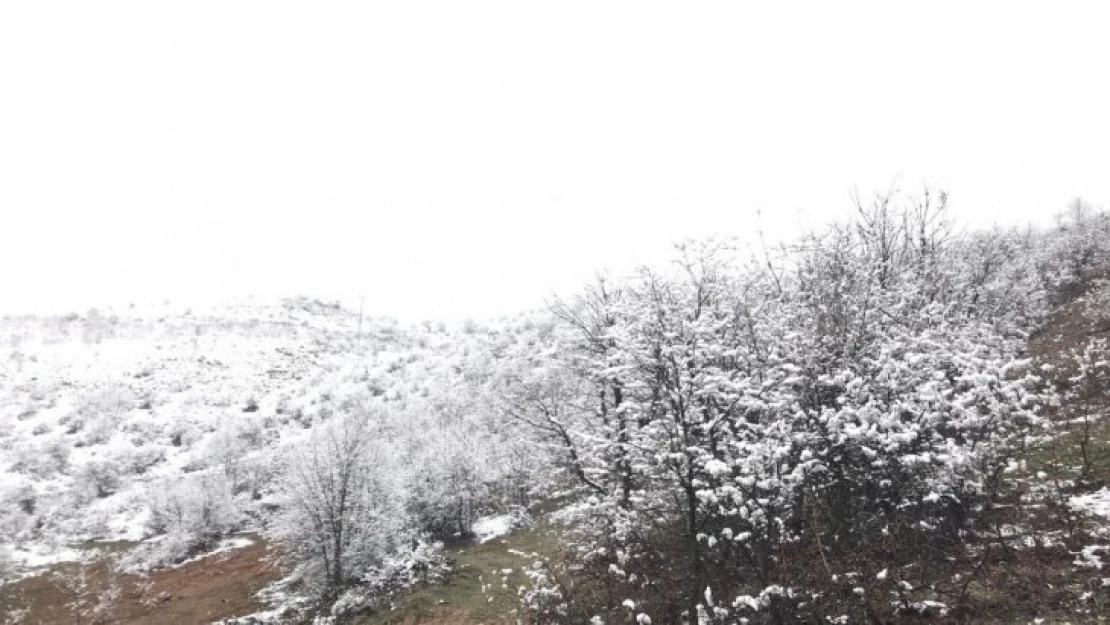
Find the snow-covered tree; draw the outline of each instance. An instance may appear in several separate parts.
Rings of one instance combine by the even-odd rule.
[[[1040,283],[1030,277],[1027,240],[1010,231],[963,237],[949,227],[944,198],[927,195],[902,207],[883,197],[860,210],[858,220],[807,236],[778,262],[740,263],[728,244],[711,241],[685,244],[671,270],[643,270],[626,280],[591,286],[581,298],[555,308],[563,325],[546,340],[553,357],[524,368],[503,411],[532,428],[539,440],[562,444],[560,462],[579,483],[580,501],[565,514],[574,521],[576,579],[600,589],[554,611],[581,620],[624,614],[626,598],[649,616],[670,622],[699,615],[702,622],[729,622],[752,610],[767,618],[797,615],[803,602],[816,618],[829,579],[860,572],[855,560],[864,549],[876,564],[908,549],[922,559],[943,557],[943,548],[976,524],[978,513],[998,489],[999,477],[1018,450],[1043,431],[1042,409],[1050,399],[1050,388],[1021,350],[1043,311]],[[531,594],[538,597],[566,596],[554,587]],[[853,607],[863,616],[871,608],[862,600]],[[735,605],[710,598],[740,596]]]
[[[274,531],[305,580],[316,587],[324,597],[334,598],[343,589],[358,582],[365,573],[411,541],[411,532],[395,482],[395,466],[389,448],[378,436],[375,408],[360,405],[354,412],[339,416],[313,433],[291,453],[281,484],[282,506]]]

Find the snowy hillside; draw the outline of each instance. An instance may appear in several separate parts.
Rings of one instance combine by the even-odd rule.
[[[402,409],[432,395],[433,387],[447,388],[465,372],[463,346],[485,342],[476,328],[448,330],[444,325],[404,328],[390,319],[363,319],[349,310],[305,299],[270,304],[242,303],[196,311],[170,307],[130,308],[62,317],[7,317],[0,321],[0,547],[16,565],[30,566],[78,555],[66,546],[84,540],[138,540],[152,534],[151,506],[162,495],[207,475],[226,474],[235,504],[228,527],[257,529],[267,500],[274,458],[354,394],[365,394]]]
[[[575,297],[536,313],[490,323],[398,325],[311,300],[239,304],[201,310],[137,309],[3,320],[0,410],[0,572],[13,578],[52,561],[79,557],[100,540],[119,550],[99,580],[131,579],[136,599],[118,609],[146,611],[143,575],[187,580],[195,563],[239,551],[228,578],[243,566],[265,580],[267,623],[388,617],[400,600],[439,584],[450,595],[451,576],[501,570],[498,607],[537,624],[600,622],[697,622],[703,624],[1013,619],[1021,613],[1090,617],[1107,599],[1106,504],[1110,331],[1110,216],[1077,202],[1052,230],[957,232],[948,225],[944,196],[898,207],[879,199],[852,221],[809,234],[794,246],[748,258],[724,239],[681,243],[673,263],[619,277],[598,276]],[[1027,591],[1033,569],[1059,591],[1056,599]],[[260,554],[273,546],[280,569],[261,574]],[[0,607],[18,605],[19,583],[0,595]],[[535,551],[497,553],[508,545],[535,545]]]

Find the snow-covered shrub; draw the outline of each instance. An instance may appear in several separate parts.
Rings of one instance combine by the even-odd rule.
[[[1059,216],[1055,231],[1045,239],[1045,248],[1038,263],[1038,269],[1046,289],[1055,303],[1065,303],[1073,300],[1110,280],[1110,215],[1104,211],[1097,211],[1084,201],[1076,199],[1066,212]]]
[[[166,449],[164,445],[154,443],[146,444],[128,445],[115,452],[115,457],[123,473],[129,475],[141,475],[164,460],[166,456]]]
[[[1105,332],[1110,331],[1110,277],[1094,288],[1084,299],[1083,306],[1083,313],[1085,317],[1091,320],[1096,332]]]
[[[488,480],[485,447],[477,437],[453,428],[425,434],[419,448],[413,450],[413,464],[408,474],[406,489],[409,509],[421,530],[441,539],[471,537],[473,522],[489,507],[487,488]]]
[[[78,494],[85,499],[100,498],[108,497],[116,492],[121,484],[121,474],[123,470],[119,462],[115,458],[109,459],[92,459],[77,468],[75,476],[75,484]]]
[[[32,476],[39,480],[48,480],[69,470],[71,453],[70,448],[64,441],[54,438],[35,443],[28,443],[20,446],[11,453],[12,461],[11,470]]]
[[[99,344],[104,340],[114,337],[114,329],[119,320],[114,316],[106,317],[99,312],[95,307],[88,310],[84,319],[81,330],[82,334],[82,340],[88,344]]]
[[[1080,464],[1080,481],[1088,482],[1110,464],[1110,452],[1099,436],[1100,427],[1110,416],[1106,411],[1110,404],[1110,344],[1106,339],[1098,338],[1088,341],[1080,347],[1072,350],[1070,368],[1072,374],[1067,378],[1066,401],[1065,421],[1061,424],[1072,434],[1072,441],[1077,448]]]
[[[72,421],[69,425],[69,431],[78,435],[75,445],[82,446],[101,444],[117,433],[126,413],[133,409],[136,405],[134,394],[127,386],[108,386],[88,393],[82,400]]]
[[[39,409],[37,403],[33,401],[29,401],[23,408],[19,410],[16,416],[17,420],[24,421],[37,415]]]
[[[355,614],[379,609],[390,601],[392,597],[416,586],[443,582],[451,572],[450,562],[443,553],[441,543],[429,543],[419,542],[415,547],[385,559],[381,564],[368,570],[358,585],[345,590],[331,606],[330,612],[333,617],[348,617]]]
[[[1098,338],[1086,342],[1081,348],[1073,350],[1072,359],[1074,366],[1074,374],[1067,380],[1070,384],[1068,391],[1070,396],[1081,404],[1084,408],[1088,408],[1091,402],[1110,401],[1110,351],[1110,342],[1103,338]]]
[[[5,483],[0,488],[0,544],[23,538],[33,527],[39,511],[39,497],[33,484],[24,479],[12,479],[6,475]]]
[[[207,473],[155,485],[148,490],[148,501],[151,513],[150,528],[157,533],[194,533],[204,542],[211,542],[235,529],[239,520],[229,483],[220,473]]]
[[[387,558],[410,547],[412,532],[397,479],[397,466],[390,449],[375,428],[385,418],[374,407],[363,405],[356,412],[336,418],[315,430],[302,445],[290,451],[279,479],[280,508],[272,528],[272,537],[281,542],[291,563],[297,567],[295,575],[304,585],[307,592],[333,600],[345,589],[358,584],[365,574]]]
[[[214,546],[221,537],[239,529],[242,516],[225,477],[218,473],[204,473],[152,485],[147,491],[147,502],[150,512],[148,528],[156,536],[142,543],[128,555],[122,567],[131,570],[142,570],[176,563]]]
[[[260,500],[265,492],[271,489],[275,476],[275,468],[272,460],[269,456],[256,455],[238,460],[234,466],[234,473],[228,476],[232,486],[232,492],[237,496],[245,496],[254,501]]]
[[[204,434],[203,428],[197,423],[191,420],[179,419],[171,424],[166,433],[166,441],[173,447],[185,448],[187,449],[192,447],[203,438]]]
[[[222,470],[236,492],[258,488],[257,479],[260,475],[258,462],[247,460],[250,454],[259,450],[269,441],[268,431],[265,427],[263,420],[252,415],[235,415],[230,418],[214,433],[208,437],[195,462],[198,467],[211,467]]]
[[[568,604],[567,593],[563,585],[556,577],[549,564],[542,560],[537,560],[522,569],[528,580],[528,586],[520,588],[520,602],[529,615],[530,621],[540,625],[555,625],[567,622],[586,622],[587,615],[583,612],[571,613],[578,607]],[[598,617],[588,622],[605,622]],[[585,606],[586,611],[593,606]]]

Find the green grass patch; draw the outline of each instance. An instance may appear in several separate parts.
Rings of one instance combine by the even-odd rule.
[[[1060,425],[1059,433],[1051,440],[1031,450],[1027,457],[1029,471],[1035,473],[1044,472],[1050,480],[1068,481],[1081,487],[1095,489],[1110,484],[1110,417],[1091,415],[1088,423],[1076,420]]]
[[[519,610],[518,588],[528,583],[522,569],[530,565],[536,558],[522,556],[513,552],[536,553],[549,556],[555,553],[558,538],[555,530],[544,523],[532,528],[481,544],[473,544],[449,548],[447,553],[456,563],[455,571],[446,583],[417,588],[397,600],[394,609],[364,616],[353,622],[363,625],[395,625],[427,622],[476,623],[515,623],[514,613]]]
[[[126,553],[139,544],[138,541],[120,540],[109,541],[97,540],[83,540],[74,542],[68,544],[69,548],[84,552],[93,552],[103,555],[112,556]]]

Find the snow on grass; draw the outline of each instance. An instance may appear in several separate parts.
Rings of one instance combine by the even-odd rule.
[[[1110,519],[1110,488],[1104,488],[1096,492],[1071,497],[1068,501],[1068,506],[1074,510],[1101,517],[1105,519]],[[1077,559],[1073,562],[1078,566],[1096,569],[1102,569],[1110,560],[1110,545],[1091,545],[1083,548],[1077,555]]]
[[[185,560],[175,565],[175,568],[187,565],[218,554],[227,552],[252,546],[257,542],[253,539],[246,536],[235,536],[222,539],[216,547],[210,551],[198,555]]]
[[[1110,488],[1104,488],[1093,493],[1071,497],[1068,502],[1069,506],[1075,510],[1080,511],[1110,519]]]
[[[1110,556],[1110,546],[1104,545],[1091,545],[1081,549],[1077,555],[1077,559],[1073,562],[1076,566],[1098,569],[1102,569],[1104,565],[1103,560],[1104,556]]]
[[[69,547],[55,547],[44,544],[35,544],[25,547],[4,549],[7,553],[8,559],[17,567],[23,569],[37,569],[61,563],[81,561],[82,553]]]
[[[510,514],[502,514],[493,516],[483,517],[474,523],[473,530],[477,539],[481,543],[485,543],[496,538],[507,535],[512,531],[515,525],[514,515]]]
[[[106,537],[101,538],[102,541],[126,541],[137,542],[142,540],[149,534],[147,529],[151,516],[149,509],[139,509],[124,512],[110,519],[106,524],[108,532]]]

